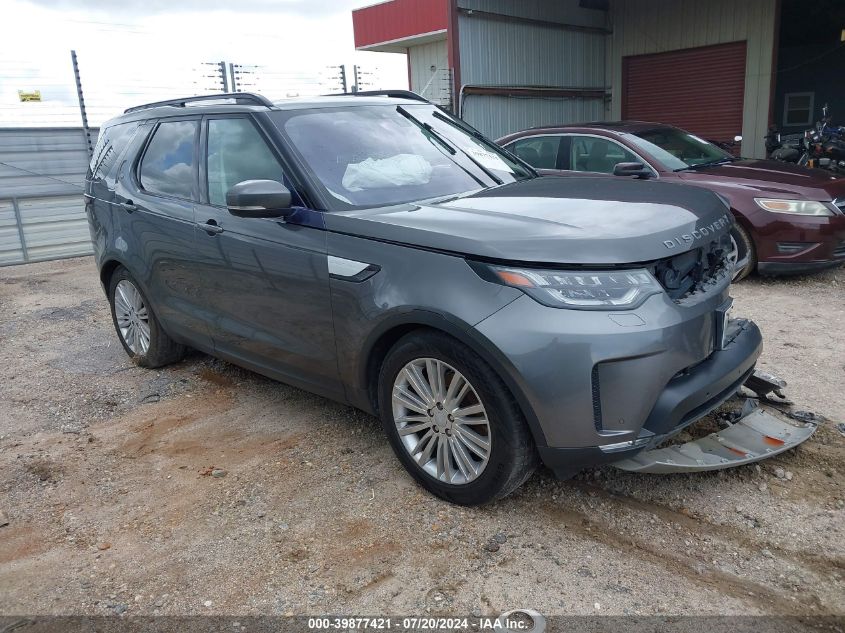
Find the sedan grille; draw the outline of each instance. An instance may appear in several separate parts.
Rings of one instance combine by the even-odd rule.
[[[845,197],[841,197],[833,200],[833,204],[844,214],[845,214]]]
[[[693,294],[703,291],[727,274],[729,266],[728,257],[731,251],[730,236],[726,234],[702,247],[657,261],[654,267],[654,275],[672,300],[679,302]]]

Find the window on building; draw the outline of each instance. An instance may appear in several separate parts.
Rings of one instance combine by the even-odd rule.
[[[808,92],[803,93],[789,93],[785,95],[784,110],[784,126],[808,126],[813,124],[814,93]]]
[[[213,205],[226,206],[226,192],[237,183],[247,180],[272,180],[284,183],[283,169],[278,161],[254,125],[247,118],[232,118],[230,119],[211,119],[208,123],[208,156],[207,165],[209,202]]]
[[[187,199],[193,199],[194,183],[194,168],[195,162],[194,151],[196,135],[198,130],[198,120],[162,122],[157,128],[144,155],[140,171],[140,180],[143,188],[147,191]]]

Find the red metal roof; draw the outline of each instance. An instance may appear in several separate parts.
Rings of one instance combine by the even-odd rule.
[[[355,47],[360,48],[403,39],[434,32],[447,30],[449,22],[449,0],[391,0],[352,11]]]

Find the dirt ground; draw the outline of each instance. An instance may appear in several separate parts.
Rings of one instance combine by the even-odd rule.
[[[835,425],[845,420],[845,270],[786,280],[751,278],[734,287],[736,313],[758,321],[767,342],[760,366],[785,378],[795,406],[830,418],[805,445],[761,464],[710,474],[664,476],[627,474],[609,467],[592,470],[564,483],[541,471],[513,496],[484,508],[468,509],[447,505],[417,487],[396,461],[374,418],[200,354],[162,370],[134,367],[118,344],[91,258],[0,269],[0,524],[0,583],[0,614],[497,614],[519,606],[550,614],[844,614],[845,603],[845,439]]]

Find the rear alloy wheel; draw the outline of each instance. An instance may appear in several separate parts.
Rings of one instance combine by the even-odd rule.
[[[449,501],[463,505],[478,505],[506,496],[524,482],[536,468],[538,458],[534,444],[521,410],[508,389],[494,370],[469,347],[439,332],[420,330],[409,334],[398,341],[385,358],[379,377],[379,409],[384,429],[397,456],[411,475],[429,491]]]
[[[184,356],[185,347],[173,341],[163,330],[146,297],[128,271],[122,267],[118,267],[111,276],[108,293],[114,326],[126,353],[139,365],[152,368],[178,361]]]
[[[730,233],[731,243],[731,251],[728,256],[728,260],[734,271],[732,281],[737,282],[748,276],[756,267],[756,263],[755,249],[751,238],[742,226],[736,223]]]

